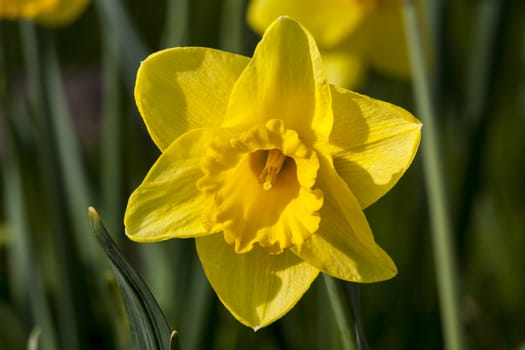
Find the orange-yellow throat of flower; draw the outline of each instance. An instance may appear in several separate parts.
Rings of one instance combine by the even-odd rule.
[[[286,158],[280,150],[276,149],[272,149],[267,152],[267,156],[265,165],[258,178],[258,183],[263,184],[262,186],[265,191],[269,191],[271,189],[274,182],[277,176],[281,170],[286,160]]]
[[[303,143],[296,131],[286,128],[281,120],[273,119],[264,124],[257,125],[237,135],[226,134],[217,137],[209,144],[206,155],[201,163],[204,176],[197,182],[197,188],[205,193],[207,199],[202,218],[204,227],[213,232],[223,232],[225,241],[233,245],[236,253],[245,253],[251,251],[255,243],[264,248],[271,254],[280,254],[285,249],[300,245],[318,229],[320,219],[319,212],[323,202],[323,193],[315,187],[319,163],[316,153]]]

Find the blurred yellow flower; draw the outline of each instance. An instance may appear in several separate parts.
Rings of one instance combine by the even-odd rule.
[[[416,152],[420,138],[420,122],[402,108],[343,89],[331,86],[327,83],[319,53],[313,38],[301,25],[288,17],[280,17],[267,30],[251,58],[212,49],[191,47],[169,49],[153,54],[142,63],[138,72],[135,93],[137,105],[152,138],[162,153],[142,183],[130,197],[124,218],[127,236],[138,242],[149,242],[175,238],[195,237],[198,255],[211,285],[225,306],[240,322],[255,329],[266,326],[281,317],[294,306],[309,287],[320,271],[347,281],[371,282],[389,279],[398,272],[392,260],[375,242],[363,210],[387,192],[408,168]]]
[[[33,20],[44,25],[55,26],[65,25],[75,20],[85,9],[89,3],[89,0],[0,0],[0,18],[13,19],[26,19]]]
[[[356,87],[362,82],[368,64],[379,71],[399,77],[410,77],[410,69],[401,11],[402,0],[251,0],[248,7],[247,19],[250,26],[259,33],[263,33],[269,24],[280,15],[288,15],[294,17],[310,31],[318,43],[326,69],[329,82],[337,86]]]

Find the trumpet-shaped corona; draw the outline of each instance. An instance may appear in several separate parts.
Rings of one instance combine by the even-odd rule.
[[[237,137],[221,136],[212,141],[201,164],[204,176],[197,184],[197,188],[203,192],[207,199],[203,219],[209,230],[218,225],[223,229],[225,241],[234,245],[236,253],[244,253],[253,249],[253,245],[257,243],[271,254],[280,254],[285,249],[300,244],[319,228],[319,210],[322,205],[322,192],[318,189],[313,189],[319,165],[316,154],[302,143],[296,132],[285,128],[282,120],[270,120],[264,125],[255,126]]]

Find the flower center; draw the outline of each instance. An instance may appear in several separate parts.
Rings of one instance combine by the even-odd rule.
[[[281,254],[284,249],[300,245],[319,228],[319,213],[323,200],[323,195],[320,190],[311,188],[315,185],[319,164],[316,153],[304,145],[295,131],[284,127],[283,122],[279,120],[270,120],[264,125],[258,125],[237,136],[226,134],[215,139],[211,142],[201,164],[204,175],[197,183],[197,188],[205,193],[206,201],[202,218],[204,226],[211,232],[223,232],[225,241],[234,246],[236,253],[244,253],[253,249],[254,243],[264,247],[271,254]]]
[[[279,149],[273,149],[268,151],[265,165],[263,169],[258,177],[258,183],[263,184],[262,186],[265,191],[269,191],[271,189],[274,182],[277,176],[286,160],[286,158],[283,154]]]

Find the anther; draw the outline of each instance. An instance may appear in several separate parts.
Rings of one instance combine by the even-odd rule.
[[[267,156],[265,165],[258,178],[258,183],[262,183],[262,186],[265,191],[269,191],[272,187],[278,174],[281,170],[286,158],[280,150],[276,149],[271,150],[267,151]]]

